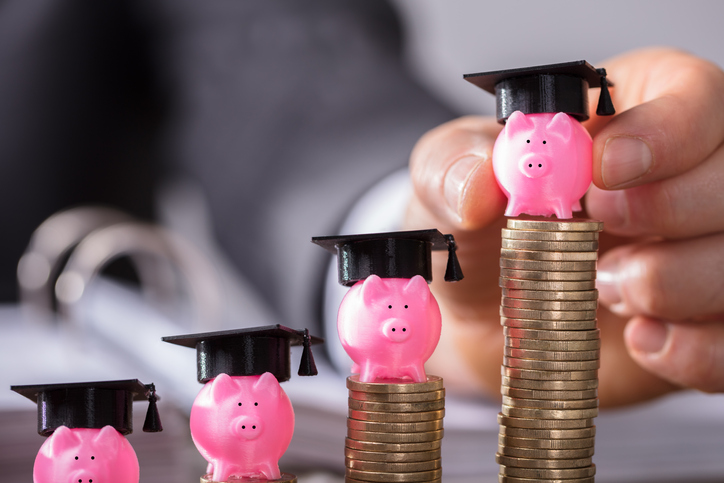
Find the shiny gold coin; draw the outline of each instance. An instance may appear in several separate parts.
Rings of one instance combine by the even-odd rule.
[[[523,369],[555,371],[580,371],[595,370],[600,367],[600,360],[578,361],[560,361],[538,360],[533,360],[506,356],[503,363],[505,366]]]
[[[511,417],[506,416],[498,412],[497,419],[499,424],[509,427],[540,429],[575,429],[586,428],[594,426],[593,419],[567,420],[555,420],[535,419]]]
[[[504,445],[514,447],[525,447],[539,449],[558,449],[556,450],[593,448],[595,445],[595,438],[565,439],[547,439],[521,438],[498,435],[498,441],[499,445]]]
[[[584,458],[593,456],[594,452],[594,447],[589,448],[562,450],[527,448],[522,448],[502,445],[498,445],[498,453],[508,456],[527,458],[548,459],[563,459]]]
[[[508,416],[524,418],[553,419],[589,419],[598,416],[598,408],[567,410],[528,408],[517,408],[508,406],[503,404],[501,407],[501,411],[504,415]]]
[[[555,220],[551,218],[542,217],[522,216],[523,217],[509,218],[507,221],[507,229],[529,230],[550,231],[588,231],[597,232],[603,230],[603,222],[595,220],[577,218],[573,218],[564,220]]]
[[[505,239],[520,240],[558,241],[570,241],[574,242],[581,241],[595,241],[599,239],[599,233],[594,231],[582,231],[578,232],[568,231],[547,231],[531,230],[511,229],[503,228],[501,231],[501,237]]]
[[[597,340],[601,337],[599,329],[572,331],[553,331],[529,329],[523,329],[511,327],[504,327],[504,336],[519,339],[528,339],[554,341],[584,341]]]
[[[410,423],[426,421],[433,421],[442,419],[445,413],[444,409],[433,411],[423,412],[401,413],[377,412],[352,410],[351,408],[348,412],[348,418],[363,421],[372,421],[390,423]]]
[[[407,453],[424,452],[441,449],[441,439],[426,442],[414,443],[389,443],[369,441],[363,441],[345,438],[345,447],[350,449],[362,451],[381,452]]]
[[[596,433],[596,426],[578,429],[542,429],[520,428],[501,426],[499,434],[504,436],[534,439],[578,439],[595,437]]]
[[[538,330],[557,330],[562,331],[591,330],[597,328],[597,319],[578,321],[552,321],[546,320],[524,319],[501,317],[501,325],[508,327],[529,329]]]
[[[512,368],[501,365],[501,375],[518,379],[543,380],[572,381],[576,381],[596,379],[599,376],[597,370],[585,371],[540,371]]]
[[[598,290],[566,292],[538,290],[525,290],[502,288],[502,295],[507,298],[512,298],[532,300],[553,301],[598,301]]]
[[[505,269],[520,270],[550,271],[561,272],[596,271],[597,266],[596,260],[567,261],[545,260],[529,260],[514,258],[500,258],[500,267]]]
[[[397,413],[422,412],[426,412],[444,409],[444,399],[426,402],[400,403],[394,402],[388,403],[382,402],[364,401],[348,398],[348,405],[349,409],[376,412],[392,412]]]
[[[541,350],[518,349],[509,347],[504,347],[504,355],[506,356],[527,359],[551,361],[588,361],[600,359],[600,350],[578,351],[563,351]]]
[[[597,389],[561,391],[555,390],[536,390],[510,387],[506,385],[501,385],[501,394],[505,396],[524,399],[557,400],[579,400],[592,399],[597,397]]]
[[[534,399],[518,398],[507,396],[503,396],[502,403],[512,407],[536,408],[547,409],[586,409],[598,407],[598,398],[585,399],[569,400],[539,399]]]
[[[524,270],[501,268],[500,272],[500,276],[505,278],[516,279],[546,281],[569,281],[596,280],[596,271],[540,271]]]
[[[518,468],[501,465],[500,470],[501,475],[527,478],[550,479],[567,479],[589,477],[595,475],[595,463],[590,466],[585,468],[565,469],[544,469]]]
[[[347,418],[347,427],[354,430],[378,432],[391,432],[395,433],[410,432],[427,432],[437,430],[443,428],[443,420],[406,423],[376,422],[362,421]]]
[[[501,297],[501,305],[513,308],[537,310],[564,311],[597,310],[598,304],[598,300],[584,301],[560,301],[532,300]]]
[[[527,240],[514,240],[503,238],[501,240],[501,246],[503,249],[557,252],[589,252],[598,250],[599,246],[599,241],[551,241]]]
[[[402,482],[426,482],[442,478],[442,469],[437,469],[428,471],[424,471],[404,473],[384,472],[362,471],[349,468],[346,468],[345,476],[351,478],[367,482],[393,483]]]
[[[595,389],[598,387],[598,379],[580,380],[574,381],[542,380],[520,379],[503,376],[500,384],[513,388],[529,389],[541,391],[547,390],[558,391],[577,391]]]
[[[598,350],[601,343],[600,339],[590,340],[544,340],[510,337],[505,337],[505,345],[509,347],[524,349],[550,351],[575,351]]]
[[[380,432],[362,431],[347,429],[347,438],[363,441],[389,443],[420,443],[433,441],[442,439],[444,431],[443,429],[425,432],[411,433],[390,433]]]
[[[556,459],[550,460],[513,457],[500,454],[496,454],[496,462],[502,465],[521,468],[546,468],[550,469],[575,468],[589,467],[592,463],[592,457],[569,459]]]
[[[345,458],[345,465],[347,468],[356,469],[361,471],[365,471],[405,473],[427,471],[438,469],[442,467],[440,459],[420,462],[408,462],[394,463],[384,462],[364,461],[347,458]]]
[[[427,382],[418,383],[407,380],[366,383],[359,381],[359,375],[355,374],[347,378],[346,384],[348,389],[361,392],[390,394],[393,393],[424,393],[443,389],[443,381],[441,377],[430,375],[427,376]]]
[[[504,288],[524,290],[551,291],[586,291],[595,289],[595,280],[563,281],[549,281],[527,280],[523,280],[499,277],[499,286]]]
[[[345,448],[345,457],[361,461],[369,461],[393,463],[403,463],[427,461],[435,460],[441,458],[441,449],[427,451],[411,452],[382,452],[364,451]]]
[[[445,395],[444,389],[440,390],[420,393],[371,393],[349,390],[349,398],[361,401],[365,401],[391,403],[410,403],[436,401],[443,399]]]
[[[529,250],[508,248],[503,247],[501,250],[501,258],[529,260],[546,261],[596,261],[598,258],[598,251],[545,251],[533,249]]]
[[[538,310],[515,308],[505,306],[501,306],[499,310],[499,315],[510,318],[537,320],[563,320],[572,321],[591,320],[596,318],[597,312],[596,310],[569,311]]]
[[[297,483],[297,477],[292,474],[282,472],[280,478],[272,480],[255,478],[240,478],[232,477],[227,480],[227,482],[221,482],[224,483],[242,483]],[[206,474],[200,478],[200,483],[216,483],[211,474]]]
[[[563,479],[539,479],[521,478],[499,475],[498,478],[498,483],[595,483],[595,477],[578,478],[568,479],[569,478]]]

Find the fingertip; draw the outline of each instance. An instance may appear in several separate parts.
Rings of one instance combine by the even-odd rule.
[[[468,230],[476,230],[484,227],[503,216],[507,199],[497,183],[493,170],[491,157],[487,157],[480,162],[469,175],[465,184],[460,191],[458,205],[458,213],[461,226]]]

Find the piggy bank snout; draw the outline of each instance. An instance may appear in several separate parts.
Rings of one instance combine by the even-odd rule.
[[[385,337],[394,342],[402,342],[408,339],[411,334],[411,325],[408,320],[393,318],[385,321],[382,326],[382,331]]]
[[[550,160],[546,157],[536,153],[529,153],[522,156],[519,163],[519,169],[527,178],[538,178],[547,174],[550,166]]]
[[[252,440],[256,438],[261,434],[262,428],[260,420],[253,416],[247,415],[241,416],[234,419],[233,426],[234,432],[237,437],[249,440]]]
[[[86,469],[80,469],[72,472],[69,476],[67,483],[94,483],[94,476],[92,472]]]

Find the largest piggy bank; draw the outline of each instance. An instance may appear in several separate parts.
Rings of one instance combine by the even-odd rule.
[[[202,455],[209,463],[208,472],[212,474],[212,480],[218,482],[227,481],[231,476],[276,479],[281,477],[278,461],[291,442],[294,426],[294,414],[290,400],[273,375],[267,372],[259,376],[230,376],[223,373],[206,383],[194,401],[190,416],[190,424],[192,439]]]
[[[35,461],[33,472],[34,483],[139,483],[139,464],[133,448],[123,435],[111,426],[106,426],[100,429],[76,428],[71,429],[65,426],[59,426],[41,447]]]
[[[410,279],[392,278],[383,279],[376,275],[370,275],[363,281],[357,282],[348,292],[342,302],[338,314],[338,333],[345,350],[354,362],[352,373],[359,373],[360,382],[371,382],[382,379],[410,379],[414,382],[425,382],[427,378],[424,368],[424,364],[437,346],[441,332],[441,314],[437,303],[424,278],[418,275]]]
[[[554,214],[561,219],[572,218],[572,212],[581,210],[580,200],[590,186],[592,179],[592,139],[584,127],[575,119],[564,113],[525,114],[516,110],[508,119],[504,128],[496,140],[493,152],[493,167],[497,182],[509,199],[505,216],[517,216],[521,214],[548,216]]]

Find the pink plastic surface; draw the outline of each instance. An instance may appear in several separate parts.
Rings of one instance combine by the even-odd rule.
[[[102,429],[70,428],[59,426],[41,447],[35,461],[33,472],[33,483],[139,483],[139,465],[135,452],[127,439],[111,426],[106,426]]]
[[[584,127],[575,119],[564,113],[525,114],[516,110],[508,119],[494,146],[493,157],[494,172],[499,185],[509,199],[505,216],[516,216],[523,214],[547,216],[555,215],[561,219],[572,218],[572,211],[581,211],[580,200],[590,186],[592,179],[592,139]]]
[[[278,461],[290,444],[294,428],[294,414],[290,400],[273,375],[267,372],[260,376],[232,376],[221,374],[204,385],[194,402],[190,416],[190,423],[192,439],[202,455],[209,463],[207,473],[212,474],[213,481],[227,481],[231,476],[276,479],[281,477]]]
[[[357,282],[348,292],[342,302],[338,314],[338,331],[341,343],[354,362],[352,373],[359,373],[359,381],[372,382],[388,379],[411,379],[414,383],[427,381],[424,366],[436,347],[441,334],[441,314],[437,303],[424,278],[418,275],[410,279],[382,279],[374,274],[363,281]]]

